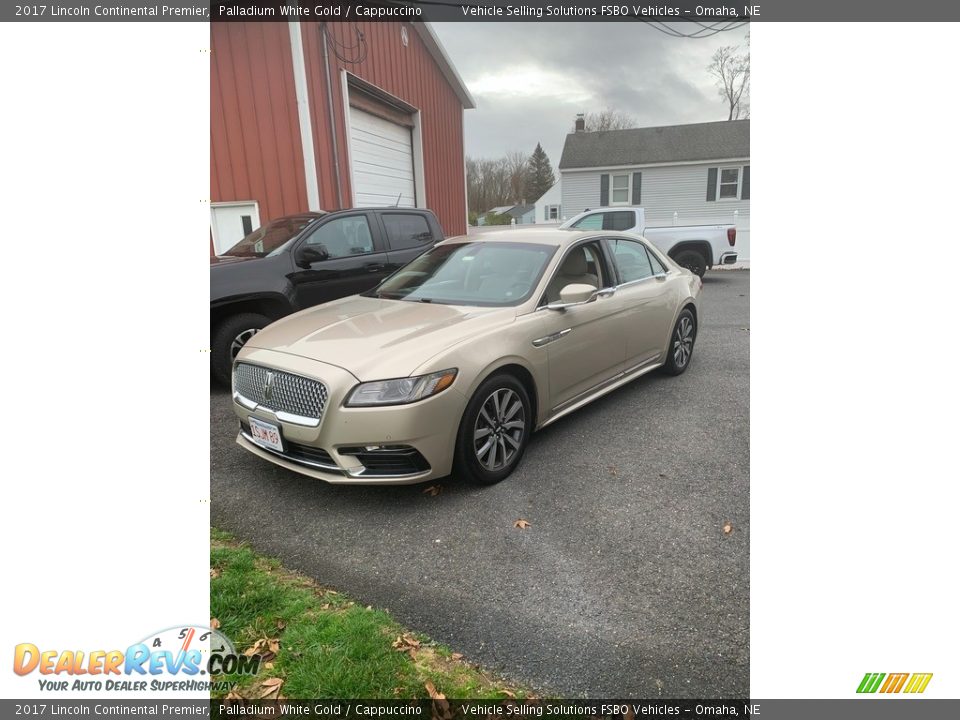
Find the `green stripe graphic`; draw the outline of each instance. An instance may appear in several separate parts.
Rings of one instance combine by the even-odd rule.
[[[856,691],[858,693],[875,693],[878,689],[885,676],[885,673],[871,673],[867,672]]]

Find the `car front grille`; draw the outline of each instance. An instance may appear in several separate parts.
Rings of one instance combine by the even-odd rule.
[[[278,414],[282,413],[294,417],[280,418],[295,421],[296,417],[319,423],[328,399],[327,387],[320,381],[281,371],[240,362],[234,368],[234,391],[249,402]]]

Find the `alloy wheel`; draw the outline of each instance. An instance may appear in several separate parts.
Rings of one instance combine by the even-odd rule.
[[[690,317],[682,316],[677,326],[673,338],[673,355],[675,365],[679,368],[684,368],[688,363],[692,353],[694,338],[694,329],[693,322]]]
[[[242,348],[259,330],[256,328],[249,328],[237,334],[231,343],[230,348],[230,358],[232,362],[235,359],[237,355]]]
[[[507,388],[499,388],[489,395],[482,405],[475,421],[473,440],[474,451],[479,462],[487,471],[496,472],[510,464],[522,446],[525,427],[525,416],[523,402],[514,390]]]

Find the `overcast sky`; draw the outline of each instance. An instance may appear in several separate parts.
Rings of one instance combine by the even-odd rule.
[[[556,170],[566,134],[571,131],[576,113],[613,108],[633,115],[641,126],[667,125],[728,119],[726,111],[706,68],[714,51],[722,45],[745,45],[745,27],[704,39],[673,38],[641,23],[544,23],[458,22],[432,25],[476,101],[476,109],[466,110],[466,153],[476,157],[498,157],[513,149],[531,153],[539,140]]]

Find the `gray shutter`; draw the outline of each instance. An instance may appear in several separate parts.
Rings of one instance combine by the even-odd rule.
[[[716,167],[708,168],[708,179],[706,195],[706,202],[716,201],[718,169]]]
[[[605,207],[609,205],[609,190],[610,176],[607,174],[601,174],[600,179],[600,206]]]
[[[741,199],[750,199],[750,165],[743,166],[743,175],[741,185]]]
[[[632,186],[632,204],[637,206],[641,204],[641,183],[642,173],[638,172],[633,173]]]

